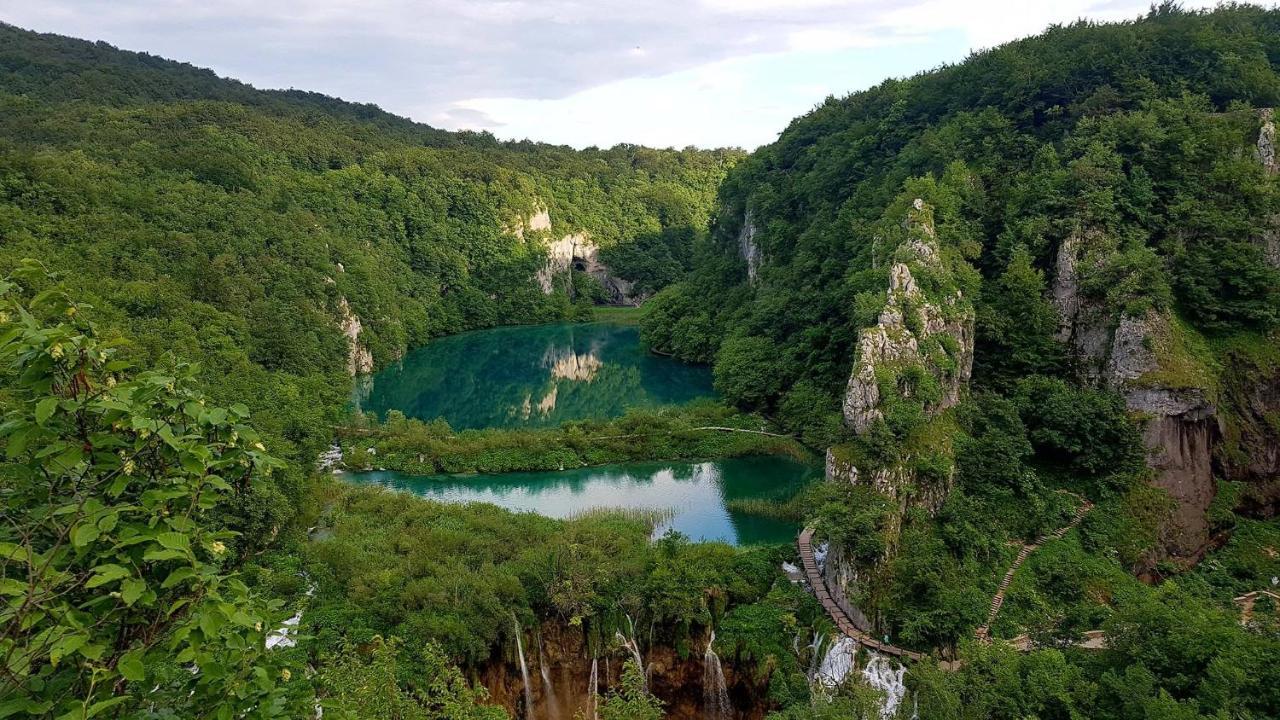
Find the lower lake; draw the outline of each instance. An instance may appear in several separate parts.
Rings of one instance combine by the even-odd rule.
[[[438,338],[406,354],[401,361],[356,382],[353,400],[354,408],[384,416],[390,409],[427,422],[441,417],[456,429],[531,427],[553,426],[572,420],[613,418],[629,409],[686,403],[694,399],[714,396],[710,369],[651,354],[641,343],[637,326],[608,323],[561,323],[547,325],[500,327]]]
[[[519,511],[530,511],[555,518],[570,518],[586,512],[608,508],[654,511],[662,514],[654,536],[673,528],[694,540],[715,541],[737,544],[792,543],[799,527],[794,523],[732,510],[732,500],[784,500],[821,475],[821,469],[776,455],[697,462],[656,462],[632,463],[550,472],[473,475],[413,476],[387,471],[348,473],[343,478],[355,484],[379,485],[445,502],[484,502]]]

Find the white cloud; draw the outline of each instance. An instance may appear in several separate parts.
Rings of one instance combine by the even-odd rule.
[[[108,42],[204,66],[262,87],[297,87],[368,103],[449,128],[490,129],[504,137],[525,137],[578,145],[641,142],[664,145],[754,145],[770,140],[793,117],[832,93],[842,95],[891,75],[909,74],[964,57],[967,53],[1084,16],[1112,21],[1145,13],[1150,0],[653,0],[641,3],[624,0],[147,0],[0,0],[0,18],[24,27]]]

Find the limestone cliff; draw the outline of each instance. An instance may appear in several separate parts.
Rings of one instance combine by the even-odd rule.
[[[957,404],[968,384],[973,365],[975,315],[971,303],[956,286],[940,250],[930,207],[918,198],[910,206],[901,228],[903,238],[889,255],[889,280],[884,303],[875,323],[859,333],[855,359],[843,402],[844,423],[860,436],[870,432],[895,402],[919,403],[926,417],[936,418],[940,412]],[[827,451],[826,476],[830,482],[869,486],[888,499],[893,507],[882,530],[886,559],[895,553],[902,523],[910,507],[921,508],[931,514],[938,512],[951,490],[953,468],[925,478],[916,471],[917,455],[928,453],[949,462],[951,449],[949,428],[932,421],[913,438],[907,438],[896,462],[872,464],[855,460],[856,452],[850,447],[835,446]],[[861,566],[847,558],[845,549],[832,544],[826,569],[829,587],[839,603],[857,595],[861,579],[878,568]],[[927,291],[916,276],[929,278]]]
[[[756,241],[757,230],[750,209],[744,213],[743,223],[738,236],[738,246],[739,254],[746,263],[749,283],[753,284],[757,281],[758,272],[763,260],[763,254]]]
[[[363,328],[360,319],[352,311],[345,297],[341,297],[338,302],[339,324],[340,328],[347,340],[348,350],[347,371],[352,376],[371,372],[374,365],[372,354],[361,342],[359,338]]]
[[[505,230],[523,240],[542,243],[547,255],[545,264],[536,272],[536,280],[544,294],[552,294],[558,281],[566,282],[572,271],[584,272],[599,281],[605,290],[611,303],[617,305],[638,305],[646,298],[634,292],[634,284],[616,275],[600,258],[600,248],[587,232],[568,233],[555,240],[551,215],[545,207],[539,206],[534,213]]]
[[[899,382],[903,370],[909,367],[922,367],[938,382],[940,397],[927,401],[926,411],[934,411],[955,405],[973,370],[974,314],[972,307],[959,290],[944,291],[939,298],[929,298],[920,288],[911,270],[913,265],[933,274],[946,274],[939,252],[934,228],[925,204],[917,198],[905,224],[907,239],[896,253],[891,269],[886,301],[875,325],[863,329],[859,335],[856,359],[843,402],[845,423],[860,434],[866,431],[881,417],[885,393],[912,394],[916,390]]]
[[[1167,492],[1176,505],[1172,514],[1161,526],[1161,544],[1171,559],[1193,563],[1207,548],[1211,537],[1207,513],[1216,493],[1213,465],[1214,448],[1220,436],[1219,420],[1209,384],[1180,381],[1162,369],[1179,360],[1176,345],[1174,321],[1167,313],[1149,310],[1140,316],[1123,315],[1113,332],[1104,383],[1122,394],[1127,406],[1141,424],[1148,465],[1155,471],[1153,483]]]

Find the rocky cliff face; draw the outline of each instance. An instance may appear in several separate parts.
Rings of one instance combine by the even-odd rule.
[[[936,379],[941,389],[941,397],[925,409],[934,411],[956,405],[973,372],[974,312],[959,290],[948,292],[940,299],[927,297],[918,285],[911,269],[912,264],[934,273],[943,272],[933,225],[921,200],[917,199],[905,224],[908,237],[900,248],[891,267],[886,302],[875,324],[860,331],[856,359],[843,402],[843,413],[847,425],[859,433],[865,432],[882,414],[883,392],[904,391],[888,387],[891,376],[908,366],[922,367]]]
[[[339,324],[340,328],[348,342],[348,349],[347,372],[353,376],[373,371],[374,361],[371,353],[360,341],[359,336],[363,328],[360,320],[352,311],[345,297],[341,297],[338,302]]]
[[[756,241],[757,228],[754,223],[751,211],[747,210],[744,215],[743,223],[738,238],[739,255],[747,263],[748,282],[753,285],[757,280],[758,272],[763,259],[763,255]]]
[[[552,294],[559,278],[568,278],[570,272],[575,270],[586,273],[600,282],[614,305],[638,305],[646,298],[635,293],[633,283],[615,275],[605,263],[600,260],[598,246],[588,233],[582,232],[565,235],[553,240],[552,223],[549,211],[540,207],[535,213],[507,230],[521,239],[535,240],[543,243],[547,253],[547,262],[536,274],[536,279],[544,294]]]
[[[1069,344],[1080,376],[1085,382],[1116,390],[1124,397],[1126,405],[1140,422],[1149,465],[1155,472],[1153,483],[1167,492],[1177,506],[1161,527],[1162,546],[1171,559],[1194,563],[1209,545],[1207,511],[1216,493],[1213,469],[1213,453],[1220,431],[1215,407],[1206,388],[1175,385],[1158,377],[1162,359],[1157,349],[1168,348],[1172,321],[1166,311],[1149,310],[1141,314],[1114,317],[1099,299],[1084,296],[1080,288],[1080,274],[1099,264],[1112,245],[1099,230],[1084,228],[1066,238],[1058,250],[1052,294],[1061,318],[1059,339]]]
[[[889,287],[875,324],[860,331],[854,364],[843,401],[844,423],[860,435],[869,431],[883,416],[890,402],[922,402],[926,415],[932,416],[958,403],[971,377],[974,345],[974,308],[950,280],[951,276],[941,255],[930,208],[918,198],[912,205],[903,226],[905,238],[890,255]],[[917,478],[909,449],[899,463],[878,467],[859,468],[840,446],[827,451],[826,474],[827,481],[869,486],[887,498],[897,507],[882,530],[886,543],[885,559],[895,554],[902,521],[910,507],[921,507],[931,514],[939,510],[951,490],[951,472],[941,480]],[[843,548],[831,546],[825,571],[833,594],[856,597],[861,579],[877,569],[861,567],[846,558]],[[926,397],[921,394],[920,381],[925,375],[934,382],[936,391]],[[929,293],[917,281],[917,273],[928,274],[935,284]]]

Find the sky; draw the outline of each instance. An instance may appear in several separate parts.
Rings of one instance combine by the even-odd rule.
[[[773,141],[789,122],[832,95],[836,97],[965,58],[970,53],[1079,19],[1124,20],[1146,13],[1148,0],[574,0],[0,0],[0,20],[25,28],[85,38],[188,62],[263,88],[298,88],[363,102],[445,129],[486,130],[503,139],[530,139],[579,147],[627,142],[662,147],[755,147]],[[1183,0],[1183,7],[1209,6],[1214,3]]]

